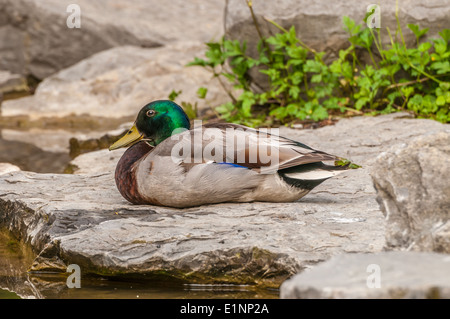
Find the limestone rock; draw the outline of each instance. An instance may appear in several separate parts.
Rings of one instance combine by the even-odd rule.
[[[355,0],[349,1],[318,1],[296,0],[282,0],[275,3],[271,1],[253,0],[253,8],[262,33],[265,36],[281,32],[263,18],[267,18],[276,22],[285,28],[295,26],[298,37],[305,43],[316,50],[326,52],[325,60],[332,60],[338,57],[339,50],[349,46],[348,34],[343,28],[342,18],[347,15],[359,24],[363,24],[363,19],[366,13],[369,2],[363,2]],[[420,28],[429,28],[428,38],[439,38],[438,32],[445,28],[449,28],[450,0],[433,0],[425,2],[417,0],[399,3],[399,18],[407,45],[415,46],[415,35],[407,28],[407,24],[419,24]],[[255,27],[245,0],[228,0],[225,10],[225,36],[229,39],[243,41],[247,41],[249,55],[257,57],[257,44],[260,39]],[[395,1],[383,0],[375,2],[380,5],[381,15],[381,28],[382,40],[385,45],[391,45],[386,27],[390,28],[391,32],[397,28],[395,16]],[[251,74],[254,79],[260,86],[264,85],[267,78],[256,72]],[[370,61],[369,57],[362,56],[362,60]],[[375,46],[373,52],[377,54]]]
[[[26,142],[5,140],[5,139],[0,138],[0,162],[4,162],[13,163],[23,170],[38,172],[42,173],[55,172],[63,173],[65,167],[70,160],[70,158],[67,152],[53,152],[45,151],[34,145]]]
[[[26,81],[24,77],[18,74],[13,74],[8,71],[4,71],[0,70],[0,96],[5,93],[16,92],[23,92],[27,90],[27,86]]]
[[[272,2],[256,0],[252,1],[253,9],[264,34],[279,31],[264,19],[264,17],[274,21],[287,28],[295,26],[298,35],[302,41],[319,51],[327,51],[337,55],[338,50],[348,46],[348,34],[343,28],[342,18],[347,15],[359,24],[364,24],[363,19],[367,10],[368,3],[357,1],[336,2],[322,1],[299,1],[285,0],[277,1],[276,5]],[[445,28],[449,28],[450,24],[447,18],[450,13],[450,0],[433,0],[426,3],[415,0],[405,4],[399,3],[399,18],[407,44],[415,45],[415,36],[407,27],[407,23],[419,24],[421,28],[429,28],[427,38],[439,37],[438,32]],[[245,1],[235,0],[228,0],[225,10],[225,33],[228,38],[249,41],[249,47],[253,47],[255,42],[259,40],[250,12]],[[383,32],[383,39],[385,43],[390,43],[386,31],[387,26],[391,31],[396,29],[395,8],[395,1],[382,0],[378,2],[381,12],[381,28]]]
[[[109,173],[114,172],[118,161],[123,154],[126,149],[125,148],[115,151],[110,151],[107,149],[100,150],[86,153],[78,156],[69,163],[72,165],[74,170],[74,174],[93,174],[102,172]]]
[[[407,249],[450,253],[450,178],[450,129],[438,132],[429,132],[407,143],[398,144],[379,155],[372,169],[372,174],[377,194],[377,198],[386,217],[386,237],[387,247],[391,249]]]
[[[315,148],[348,158],[362,165],[362,169],[349,171],[322,184],[297,203],[228,203],[181,209],[143,205],[131,205],[122,198],[115,187],[113,168],[120,155],[105,150],[83,155],[74,160],[92,157],[84,173],[70,175],[17,172],[5,174],[0,177],[0,223],[20,238],[31,244],[37,252],[45,250],[32,266],[44,272],[45,267],[55,268],[74,263],[79,265],[83,272],[120,277],[127,274],[138,276],[168,276],[192,282],[225,282],[258,284],[276,287],[287,278],[335,255],[350,252],[378,253],[385,245],[384,237],[385,229],[383,216],[377,203],[369,172],[376,156],[401,140],[405,142],[430,130],[445,130],[446,126],[435,121],[404,118],[406,114],[393,114],[379,117],[361,117],[341,120],[335,125],[313,130],[280,129],[280,134],[303,142]]]
[[[126,1],[122,0],[101,0],[97,1],[81,0],[75,2],[80,7],[80,28],[69,28],[66,22],[73,11],[67,12],[68,6],[74,2],[70,0],[1,0],[0,5],[0,69],[8,70],[14,73],[26,75],[32,74],[40,80],[93,54],[115,46],[132,45],[147,47],[155,47],[182,40],[210,41],[214,37],[219,37],[223,32],[222,20],[224,3],[220,0],[205,1],[188,1],[176,0],[168,2],[141,0]]]
[[[92,117],[113,118],[120,118],[125,117],[130,120],[134,120],[141,107],[152,100],[167,99],[172,90],[183,91],[178,97],[177,102],[189,102],[193,104],[198,102],[198,109],[221,104],[230,100],[216,79],[212,79],[211,73],[199,67],[185,67],[196,56],[202,56],[204,49],[204,44],[199,42],[180,42],[175,44],[170,44],[164,47],[151,49],[132,46],[117,47],[96,54],[72,66],[57,73],[41,82],[37,88],[35,94],[31,96],[3,102],[1,109],[2,116],[6,117],[27,115],[32,121],[43,117],[63,117],[86,114]],[[196,92],[200,86],[208,88],[206,99],[198,99]]]
[[[20,168],[18,166],[8,163],[0,163],[0,175],[12,172],[19,171],[20,171]]]
[[[321,298],[352,298],[395,299],[399,298],[410,299],[439,298],[446,299],[450,298],[450,256],[444,254],[417,252],[382,252],[373,254],[345,254],[334,257],[310,270],[296,276],[284,282],[280,288],[280,298],[289,298],[314,299]]]

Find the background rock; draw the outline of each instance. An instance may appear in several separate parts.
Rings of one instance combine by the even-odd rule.
[[[431,251],[450,253],[450,178],[450,130],[434,133],[430,132],[409,142],[396,145],[379,155],[372,169],[372,174],[377,194],[377,199],[380,203],[383,212],[386,217],[386,239],[387,247],[391,249],[401,249]]]
[[[204,1],[186,1],[176,0],[168,2],[153,0],[135,0],[131,1],[117,0],[101,0],[93,2],[88,0],[79,0],[75,3],[81,8],[81,28],[67,28],[66,21],[72,12],[66,12],[68,5],[75,2],[68,0],[1,0],[0,5],[0,69],[23,75],[31,74],[37,78],[42,79],[95,53],[115,46],[132,45],[147,47],[155,47],[182,40],[210,41],[212,37],[220,37],[223,32],[222,21],[224,2],[220,0]]]
[[[263,18],[265,17],[276,22],[285,28],[295,26],[298,37],[305,43],[316,50],[326,52],[325,60],[332,60],[338,57],[339,50],[349,47],[348,34],[343,28],[343,17],[347,16],[353,19],[358,24],[364,24],[363,20],[370,2],[363,2],[355,0],[342,2],[336,1],[279,0],[275,6],[272,1],[253,0],[253,8],[262,33],[265,36],[281,32]],[[428,38],[439,38],[438,32],[445,28],[450,28],[450,0],[433,0],[425,2],[417,0],[399,2],[399,18],[407,46],[415,46],[415,35],[407,28],[407,24],[419,24],[420,28],[429,28]],[[245,0],[227,0],[225,11],[225,36],[229,39],[243,41],[247,41],[248,52],[250,56],[257,57],[257,44],[260,39],[255,27]],[[381,13],[381,28],[382,42],[390,46],[390,41],[386,28],[388,26],[394,35],[397,26],[395,15],[395,1],[383,0],[375,2],[380,5]],[[264,87],[267,78],[256,71],[250,74],[259,85]],[[374,47],[373,53],[377,55],[379,51]],[[360,58],[369,62],[369,56]]]
[[[304,42],[319,51],[326,51],[336,56],[339,50],[348,46],[348,33],[344,30],[343,17],[347,16],[353,19],[356,23],[365,25],[363,21],[369,3],[357,1],[336,2],[322,1],[300,1],[284,0],[278,1],[276,6],[269,2],[257,0],[252,2],[254,11],[262,30],[263,34],[268,35],[279,30],[262,18],[266,17],[289,29],[291,26],[295,26],[298,37]],[[433,0],[425,3],[417,0],[412,0],[407,2],[399,2],[399,18],[407,45],[415,45],[415,35],[407,28],[407,24],[419,24],[420,28],[429,28],[427,38],[439,37],[438,32],[445,28],[449,28],[450,0]],[[225,35],[232,39],[245,40],[249,42],[249,47],[255,47],[259,38],[252,20],[246,1],[234,0],[227,0],[225,11]],[[376,3],[380,5],[381,13],[381,25],[383,43],[391,44],[386,31],[387,26],[392,32],[398,26],[395,17],[395,1],[382,0]]]
[[[25,142],[4,140],[0,138],[0,162],[4,162],[13,163],[21,169],[24,170],[45,173],[55,172],[62,173],[70,160],[69,154],[66,152],[53,152],[45,151],[35,145]]]
[[[105,172],[109,173],[114,172],[118,161],[125,151],[127,149],[123,148],[115,151],[110,151],[107,149],[100,150],[86,153],[78,156],[69,163],[73,166],[73,174],[93,174],[101,172]]]
[[[176,209],[152,206],[131,205],[122,198],[116,189],[112,169],[119,156],[105,150],[79,156],[80,161],[95,155],[97,159],[84,161],[79,168],[90,167],[86,174],[66,175],[19,172],[2,175],[0,179],[0,223],[31,245],[42,256],[36,259],[32,269],[43,271],[47,269],[65,271],[65,264],[77,263],[84,272],[121,277],[127,274],[142,276],[167,276],[192,282],[228,282],[257,284],[276,287],[287,278],[335,255],[352,252],[379,252],[384,246],[384,219],[376,200],[369,172],[376,156],[401,140],[405,142],[430,130],[445,130],[447,126],[434,121],[403,118],[406,114],[393,114],[385,116],[344,119],[334,125],[315,130],[280,129],[280,134],[303,142],[315,148],[352,159],[364,168],[347,172],[322,184],[301,200],[293,203],[250,203],[238,204],[228,203],[183,209]],[[102,165],[92,165],[101,161]]]
[[[4,162],[0,163],[0,175],[16,171],[20,171],[20,168],[18,166],[8,163],[2,163]]]
[[[142,106],[153,100],[162,99],[167,99],[172,90],[183,91],[176,100],[180,102],[184,101],[193,103],[198,102],[198,108],[202,109],[208,106],[214,106],[229,101],[228,97],[216,79],[212,79],[211,73],[199,67],[185,67],[196,56],[202,56],[204,49],[204,44],[199,42],[181,42],[158,48],[149,49],[132,46],[117,47],[96,54],[46,79],[39,84],[34,95],[4,102],[1,107],[2,116],[7,117],[27,115],[32,121],[43,117],[60,117],[86,114],[92,117],[113,118],[126,118],[133,121]],[[196,92],[200,86],[208,88],[206,99],[198,99]]]
[[[123,132],[131,127],[131,123],[126,123],[115,130],[85,131],[58,129],[45,129],[33,128],[26,130],[18,130],[2,129],[0,132],[0,162],[7,162],[14,163],[19,166],[22,170],[46,173],[71,173],[76,167],[68,167],[70,160],[79,155],[91,151],[109,147]]]
[[[5,93],[16,92],[22,92],[27,90],[27,88],[26,79],[22,76],[18,74],[13,74],[8,71],[4,71],[0,70],[0,96]]]
[[[423,299],[428,298],[432,299],[439,298],[446,299],[450,298],[450,256],[445,254],[410,252],[383,252],[372,254],[347,254],[336,256],[311,270],[295,276],[283,283],[280,289],[280,298],[287,298],[313,299],[320,298],[366,298],[383,299],[402,298],[406,299],[415,298]],[[375,278],[379,273],[379,283]]]
[[[1,129],[1,138],[8,143],[19,142],[30,144],[37,147],[43,151],[57,153],[67,153],[69,150],[69,142],[71,138],[79,140],[86,140],[93,136],[102,136],[106,132],[97,132],[93,131],[89,132],[77,131],[72,131],[61,129],[46,129],[32,128],[28,130],[21,130]]]

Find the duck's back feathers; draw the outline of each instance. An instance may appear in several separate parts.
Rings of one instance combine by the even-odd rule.
[[[257,172],[274,173],[279,170],[306,164],[324,161],[336,161],[337,157],[311,148],[303,144],[287,138],[235,124],[224,123],[201,126],[175,135],[158,145],[157,153],[162,156],[180,156],[180,164],[189,169],[196,164],[213,162],[234,164],[251,169]]]

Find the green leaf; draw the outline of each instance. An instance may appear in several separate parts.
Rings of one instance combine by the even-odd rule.
[[[234,109],[235,111],[236,107],[233,103],[229,102],[216,107],[215,109],[221,116],[223,118],[227,120],[229,120]]]
[[[334,162],[335,166],[347,166],[351,169],[355,169],[363,167],[359,165],[351,162],[350,160],[343,158],[338,158],[340,159]]]
[[[307,60],[304,66],[304,71],[307,72],[312,72],[319,73],[321,69],[322,66],[321,63],[314,60]]]
[[[443,39],[444,41],[448,43],[450,40],[450,29],[443,29],[443,30],[439,32],[439,34]]]
[[[205,98],[208,91],[208,89],[204,87],[200,87],[197,91],[197,95],[200,99],[204,99]]]
[[[197,104],[196,102],[193,106],[191,103],[184,102],[180,102],[182,107],[189,119],[195,119],[197,116],[198,107],[197,109]]]
[[[369,103],[369,98],[365,97],[361,97],[363,98],[358,99],[355,104],[355,109],[360,110],[367,104],[368,101]]]
[[[370,49],[372,45],[373,41],[373,38],[369,28],[367,28],[363,30],[359,36],[361,40],[360,45],[367,49]]]
[[[441,82],[439,85],[442,90],[444,91],[448,91],[450,88],[450,82]]]
[[[293,99],[297,99],[299,95],[300,91],[300,88],[297,86],[291,86],[289,89],[289,94]]]
[[[442,55],[444,54],[447,48],[447,42],[441,39],[435,39],[434,42],[434,47],[437,54]]]
[[[296,115],[297,111],[298,111],[299,107],[297,104],[293,103],[286,105],[286,114],[295,115]]]
[[[421,38],[424,35],[428,32],[429,28],[425,28],[421,30],[419,26],[414,24],[407,24],[408,28],[414,33],[417,39]]]
[[[316,74],[311,77],[311,82],[314,83],[320,83],[322,80],[322,74]]]
[[[420,44],[418,48],[419,51],[422,52],[429,50],[432,46],[433,45],[429,42],[425,42],[421,44]]]
[[[323,106],[319,105],[314,109],[314,110],[311,116],[312,119],[318,121],[316,120],[321,120],[326,118],[328,117],[328,113],[326,109]]]
[[[269,115],[274,116],[280,120],[284,119],[286,116],[286,108],[284,107],[278,107],[274,109],[269,113]]]
[[[436,105],[441,106],[445,105],[446,104],[446,100],[444,96],[440,95],[442,96],[438,96],[436,100]]]
[[[346,16],[344,16],[343,19],[344,27],[345,25],[344,30],[346,31],[352,36],[358,33],[361,27],[360,25],[356,25],[355,21],[350,18]]]
[[[183,92],[180,90],[178,91],[172,90],[168,97],[168,98],[170,101],[174,101],[177,97],[177,96],[181,94]]]
[[[448,61],[440,62],[439,60],[438,62],[431,63],[430,68],[435,69],[437,74],[445,74],[450,72],[450,62]]]
[[[408,87],[402,87],[401,92],[402,90],[402,92],[405,96],[407,99],[413,92],[414,94],[414,88],[410,86],[406,86]]]
[[[208,65],[208,62],[204,60],[197,57],[196,58],[195,56],[194,61],[192,61],[186,64],[186,66],[204,66]]]
[[[246,117],[251,117],[251,108],[256,102],[257,97],[254,93],[249,91],[246,91],[239,97],[239,101],[241,101],[241,111],[243,116]]]

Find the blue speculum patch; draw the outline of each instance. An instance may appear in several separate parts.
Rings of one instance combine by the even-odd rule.
[[[218,163],[216,164],[222,164],[229,165],[235,167],[244,168],[248,169],[248,167],[243,166],[233,163],[223,162]]]

